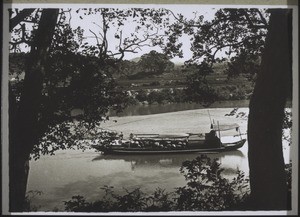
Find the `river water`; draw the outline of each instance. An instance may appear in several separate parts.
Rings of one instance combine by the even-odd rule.
[[[58,150],[54,156],[42,156],[39,160],[30,162],[30,169],[27,191],[42,191],[42,194],[31,198],[32,204],[40,211],[49,211],[58,210],[63,211],[64,207],[64,201],[70,200],[73,195],[82,195],[89,201],[94,201],[101,198],[105,193],[101,188],[105,185],[114,187],[116,193],[125,193],[124,188],[131,190],[139,187],[144,192],[149,193],[153,192],[157,187],[162,188],[169,192],[174,190],[174,188],[182,186],[186,184],[183,174],[180,173],[179,169],[183,161],[195,159],[200,154],[187,154],[157,155],[153,156],[143,155],[136,156],[132,155],[122,156],[103,155],[95,150],[91,149],[84,152],[80,150]],[[198,109],[196,110],[177,112],[172,112],[164,114],[119,117],[118,121],[114,124],[122,123],[115,127],[122,127],[131,130],[135,130],[134,125],[140,122],[146,125],[155,124],[158,130],[164,129],[162,123],[154,121],[155,119],[162,120],[169,123],[169,127],[173,130],[179,129],[178,132],[182,129],[186,129],[183,123],[189,123],[191,132],[195,113],[199,119],[203,113],[203,123],[207,125],[207,116],[206,109]],[[248,147],[247,141],[244,146],[239,150],[215,154],[206,154],[212,158],[218,158],[224,171],[223,174],[226,178],[230,179],[235,176],[238,169],[244,172],[247,177],[249,173],[247,153]],[[240,124],[242,133],[246,133],[247,120],[244,118],[225,117],[224,114],[228,113],[231,109],[217,108],[210,110],[211,116],[223,121],[231,121],[235,120]],[[289,148],[286,144],[284,147],[284,157],[287,164],[289,161]],[[186,121],[179,124],[177,119],[183,119]],[[242,111],[249,111],[245,107]],[[173,123],[178,123],[177,127],[173,125],[177,125]],[[242,135],[246,139],[246,134]],[[112,129],[115,126],[111,124]]]

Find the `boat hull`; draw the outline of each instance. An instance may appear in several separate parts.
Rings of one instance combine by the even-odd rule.
[[[246,140],[242,138],[242,140],[232,143],[230,143],[222,144],[221,147],[209,148],[198,148],[196,147],[184,148],[164,149],[160,148],[156,149],[136,148],[116,147],[104,148],[106,147],[96,146],[92,146],[99,151],[103,152],[105,154],[121,154],[119,155],[126,154],[124,155],[133,154],[174,154],[179,153],[177,154],[192,153],[213,153],[220,152],[237,150],[243,146]]]

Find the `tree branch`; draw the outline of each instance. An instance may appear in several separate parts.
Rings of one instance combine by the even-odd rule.
[[[256,9],[256,10],[260,17],[263,24],[264,22],[265,26],[268,26],[268,23],[265,18],[262,14],[259,9]]]
[[[248,11],[243,10],[242,13],[243,13],[245,17],[248,22],[249,26],[252,28],[258,28],[256,29],[263,28],[267,28],[267,24],[263,25],[254,25],[251,19],[250,18],[248,13],[246,12]],[[262,16],[262,14],[259,15]],[[265,21],[266,23],[266,20]]]
[[[99,46],[100,45],[99,38],[96,34],[96,33],[89,29],[89,31],[95,36],[92,38],[95,38],[97,42],[97,46]]]
[[[26,39],[26,33],[25,24],[23,24],[25,23],[21,24],[21,29],[20,27],[21,33],[21,39],[17,41],[13,41],[13,42],[11,41],[9,42],[12,47],[11,49],[16,49],[17,45],[21,44],[22,43],[30,44],[31,42],[31,41]]]
[[[21,22],[27,17],[34,12],[35,9],[23,9],[22,11],[18,13],[15,17],[11,18],[9,22],[9,31],[11,32],[15,26],[17,26]]]

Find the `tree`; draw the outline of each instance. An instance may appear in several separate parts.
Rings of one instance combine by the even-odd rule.
[[[10,83],[10,93],[9,97],[10,109],[9,133],[10,203],[10,211],[23,211],[29,166],[28,161],[32,155],[37,159],[40,154],[53,154],[55,150],[69,148],[75,145],[82,148],[80,141],[86,134],[93,135],[100,133],[90,129],[106,118],[105,112],[111,107],[119,106],[125,96],[116,94],[115,85],[110,73],[124,57],[125,53],[134,52],[141,47],[154,45],[159,43],[158,26],[146,24],[147,18],[150,14],[159,19],[163,12],[150,9],[132,9],[124,10],[102,8],[98,9],[84,9],[76,11],[81,18],[85,15],[96,14],[100,15],[100,31],[98,35],[90,29],[96,42],[95,46],[85,43],[81,28],[71,30],[66,14],[70,14],[69,18],[72,19],[71,10],[55,9],[38,9],[10,10],[11,51],[21,52],[20,44],[30,48],[30,53],[25,62],[25,77],[20,99],[16,98]],[[140,38],[136,36],[142,28],[140,27],[128,36],[123,36],[122,26],[127,19],[144,25],[144,35]],[[72,118],[69,111],[76,106],[83,107],[86,112],[77,124],[70,122]],[[115,36],[119,43],[116,50],[110,50],[108,44],[108,31],[114,26]],[[110,134],[100,132],[101,136],[105,137]],[[55,104],[56,100],[61,100],[56,107]],[[75,133],[70,132],[75,129]]]
[[[165,50],[168,50],[169,55],[177,55],[181,56],[182,51],[180,50],[181,44],[178,38],[184,34],[191,35],[191,49],[193,52],[193,57],[187,62],[200,62],[205,61],[210,63],[211,65],[215,62],[225,60],[226,58],[219,55],[220,51],[223,51],[229,58],[237,55],[245,51],[253,57],[260,55],[264,47],[265,38],[267,34],[267,30],[269,15],[265,10],[253,8],[251,9],[220,9],[215,13],[215,17],[211,20],[205,20],[203,15],[197,16],[196,14],[193,19],[186,19],[182,14],[176,15],[171,11],[169,11],[177,21],[177,22],[169,26],[169,31],[174,33],[169,35],[167,46],[165,46]]]
[[[196,64],[196,63],[188,65],[187,70],[192,68],[192,70],[191,74],[187,75],[187,86],[184,90],[188,99],[193,102],[201,103],[204,105],[208,105],[212,103],[216,100],[217,96],[215,92],[210,86],[207,81],[206,76],[209,74],[213,73],[213,72],[212,68],[205,62],[200,63],[202,64]]]
[[[166,55],[158,52],[154,50],[153,49],[150,53],[142,55],[140,61],[139,59],[138,65],[142,71],[146,72],[147,74],[154,75],[162,74],[163,73],[171,70],[174,69],[174,63],[171,62],[169,57]]]
[[[170,35],[170,44],[165,48],[174,47],[178,47],[177,40],[184,32],[193,36],[192,41],[193,58],[188,62],[207,61],[212,65],[214,62],[225,60],[217,57],[218,52],[222,50],[231,57],[235,58],[247,53],[247,58],[254,60],[262,55],[261,63],[258,72],[258,76],[253,95],[250,101],[248,127],[249,160],[251,193],[253,209],[264,209],[271,210],[287,208],[287,196],[282,149],[282,127],[285,104],[291,85],[291,10],[283,9],[271,9],[267,11],[256,9],[222,9],[217,11],[213,20],[209,21],[205,21],[203,16],[196,17],[198,19],[189,20],[180,15],[172,14],[178,22],[170,27],[170,31],[175,29],[179,33]],[[177,51],[172,53],[177,56]]]
[[[253,57],[249,56],[246,52],[243,52],[238,55],[234,57],[232,57],[230,62],[227,63],[227,67],[225,71],[228,77],[228,79],[236,77],[242,74],[243,75],[247,77],[249,81],[255,81],[255,77],[258,73],[259,68],[260,64],[261,56]]]
[[[118,69],[115,73],[115,77],[118,78],[127,78],[131,76],[132,75],[136,74],[138,71],[138,67],[136,62],[131,61],[127,60],[123,60],[118,63],[117,69]]]
[[[269,209],[274,210],[283,209],[287,209],[287,192],[286,179],[284,162],[282,150],[282,129],[284,117],[284,110],[290,86],[290,80],[292,73],[292,51],[291,47],[292,41],[291,23],[292,18],[291,14],[291,10],[277,9],[273,9],[271,13],[267,38],[261,64],[253,94],[249,107],[248,134],[249,151],[248,152],[250,172],[251,195],[252,195],[254,206],[259,209]],[[278,25],[282,27],[278,31]]]
[[[28,158],[37,140],[36,133],[39,110],[41,102],[41,93],[45,71],[44,65],[46,63],[50,46],[58,16],[58,9],[45,9],[42,13],[38,28],[36,32],[36,36],[31,46],[30,58],[27,62],[26,69],[26,73],[24,81],[24,87],[19,107],[16,111],[15,104],[15,99],[10,98],[10,104],[12,107],[10,110],[10,116],[12,119],[10,122],[10,135],[9,139],[10,143],[9,152],[10,184],[9,188],[10,200],[10,211],[22,211],[24,203],[26,190],[28,171],[29,167],[28,162]]]

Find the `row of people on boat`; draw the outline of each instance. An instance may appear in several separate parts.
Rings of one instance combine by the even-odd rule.
[[[111,146],[118,146],[128,148],[183,148],[187,146],[187,141],[178,141],[162,140],[158,141],[152,140],[135,140],[132,139],[128,140],[114,140],[111,144]]]
[[[135,135],[131,134],[130,135],[129,140],[124,140],[122,132],[120,134],[116,135],[113,141],[109,144],[104,145],[105,147],[109,147],[118,146],[129,148],[129,147],[134,148],[183,148],[187,146],[188,144],[188,138],[176,139],[171,139],[163,138],[165,139],[159,138],[148,138],[148,139],[136,137]],[[209,142],[207,143],[216,142],[220,140],[219,139],[216,135],[216,131],[212,130],[210,132],[205,134],[205,139]]]

